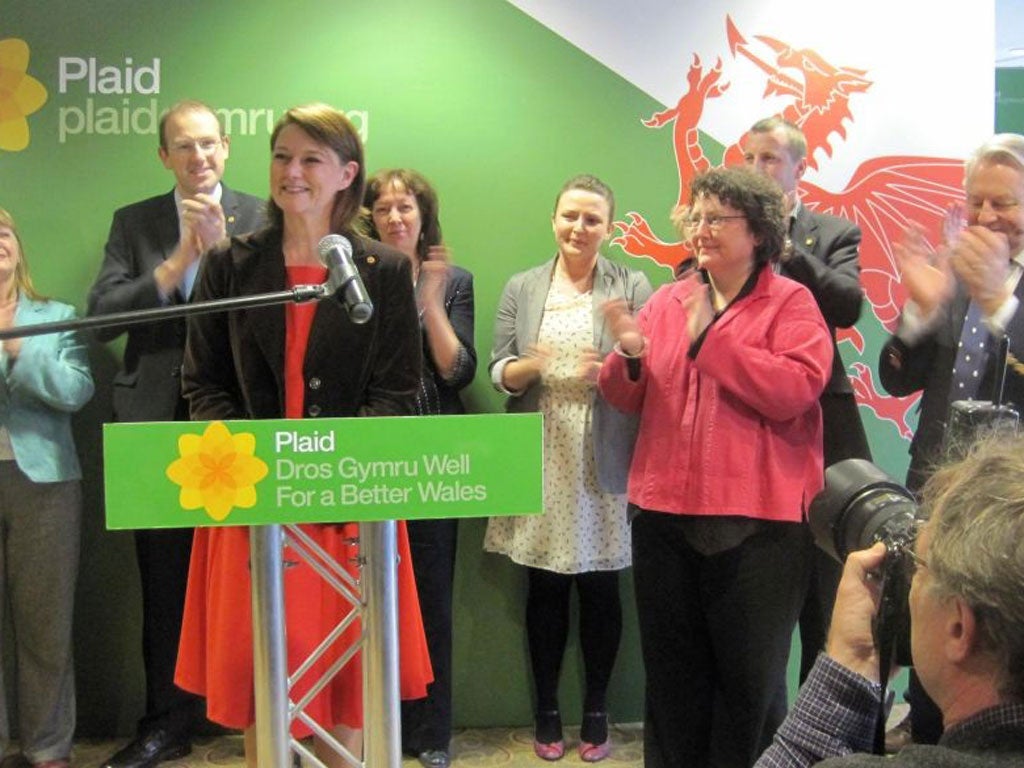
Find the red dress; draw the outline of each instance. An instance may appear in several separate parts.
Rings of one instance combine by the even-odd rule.
[[[245,729],[255,722],[251,596],[249,561],[249,529],[245,527],[196,528],[193,546],[175,681],[181,688],[206,697],[208,719],[227,727]],[[284,588],[289,676],[352,607],[289,547],[284,547]],[[432,675],[415,585],[405,523],[398,522],[398,548],[399,634],[401,694],[403,699],[423,698]],[[361,654],[355,655],[304,710],[320,724],[362,727],[362,693]],[[303,411],[303,359],[316,304],[286,305],[285,381],[285,416],[299,419]],[[333,525],[302,525],[302,529],[358,579],[358,546],[350,541],[359,534],[355,522]],[[298,701],[360,633],[360,621],[354,622],[325,656],[293,686],[289,699]],[[319,267],[288,267],[288,286],[324,282],[327,270]],[[297,721],[292,726],[293,735],[300,738],[309,734],[308,728]]]

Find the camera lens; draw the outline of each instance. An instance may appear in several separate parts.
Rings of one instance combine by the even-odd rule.
[[[878,541],[900,545],[913,540],[917,507],[913,495],[872,463],[861,459],[849,459],[830,466],[825,472],[825,487],[813,500],[809,510],[808,521],[817,545],[842,563],[851,551],[868,548]]]
[[[909,631],[910,622],[908,594],[912,562],[906,554],[915,539],[917,506],[913,495],[872,463],[861,459],[849,459],[835,464],[826,469],[824,488],[811,503],[808,513],[808,521],[817,545],[842,563],[851,552],[868,548],[880,541],[886,544],[887,555],[880,571],[880,606],[873,625],[876,646],[885,658],[895,657],[899,664],[910,664]]]

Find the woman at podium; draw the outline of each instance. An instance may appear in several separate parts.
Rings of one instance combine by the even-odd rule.
[[[269,225],[261,231],[238,237],[206,254],[194,295],[200,301],[278,291],[297,285],[335,282],[319,256],[321,241],[330,234],[347,238],[373,313],[369,320],[342,290],[320,302],[199,315],[191,320],[182,375],[184,393],[195,420],[412,415],[420,372],[421,341],[409,261],[402,255],[358,234],[355,224],[362,203],[365,180],[363,147],[356,131],[341,111],[316,103],[286,111],[271,134]],[[255,766],[254,709],[248,529],[226,527],[197,529],[191,564],[176,683],[207,698],[208,718],[225,726],[245,729],[247,762]],[[284,551],[285,612],[289,665],[292,672],[353,607],[288,546]],[[399,525],[399,626],[403,698],[421,698],[431,677],[404,526]],[[351,659],[304,710],[357,757],[361,751],[362,699],[360,656]],[[343,524],[302,526],[307,534],[358,578],[358,526]],[[290,698],[297,702],[359,633],[358,621],[330,646],[330,652],[292,687]],[[317,739],[317,753],[330,765],[344,765],[342,758]],[[304,736],[310,731],[297,721],[292,735]]]

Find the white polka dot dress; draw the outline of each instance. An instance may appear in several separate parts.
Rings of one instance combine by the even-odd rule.
[[[544,416],[544,511],[543,515],[495,518],[489,521],[484,543],[485,550],[504,554],[520,564],[566,574],[600,570],[618,570],[629,566],[631,561],[630,533],[625,511],[626,495],[603,492],[598,484],[591,432],[591,411],[595,387],[578,376],[580,353],[593,345],[593,309],[591,293],[579,294],[573,289],[568,289],[554,280],[546,301],[538,341],[551,346],[555,352],[543,378],[539,407]]]

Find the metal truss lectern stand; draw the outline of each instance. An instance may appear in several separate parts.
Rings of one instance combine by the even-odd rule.
[[[374,768],[399,768],[401,762],[398,655],[397,542],[395,521],[359,523],[360,584],[352,584],[342,564],[335,563],[296,526],[271,525],[250,527],[257,752],[259,768],[290,768],[292,751],[310,760],[317,760],[306,746],[290,737],[290,724],[297,719],[309,726],[315,734],[353,765],[365,765]],[[348,617],[361,616],[362,631],[355,646],[344,650],[338,660],[300,703],[290,701],[286,651],[282,553],[286,540],[329,584],[353,603],[354,611]],[[331,736],[328,725],[314,722],[301,708],[360,650],[362,654],[363,689],[364,763]],[[293,678],[300,676],[330,645],[351,621],[346,617],[296,672]]]

